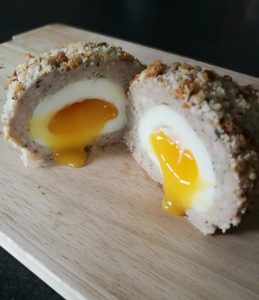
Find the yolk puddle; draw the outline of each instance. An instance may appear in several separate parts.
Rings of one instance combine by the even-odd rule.
[[[61,150],[57,150],[53,151],[53,157],[56,162],[60,165],[67,165],[73,167],[79,167],[83,166],[87,158],[87,153],[84,148],[83,150],[82,148],[80,149],[73,149]]]
[[[34,115],[31,121],[30,130],[32,137],[36,140],[41,140],[52,150],[53,158],[58,164],[76,167],[81,167],[85,162],[87,158],[87,154],[85,150],[86,146],[94,141],[100,134],[104,126],[107,121],[117,117],[118,113],[117,108],[112,104],[106,101],[98,99],[89,99],[71,104],[66,106],[57,112],[46,114],[48,115]]]
[[[151,143],[154,151],[159,160],[163,175],[164,187],[164,197],[162,204],[163,209],[169,213],[176,215],[185,215],[185,210],[192,207],[192,199],[195,193],[201,186],[198,167],[194,157],[190,151],[180,149],[179,145],[160,131],[152,133],[150,136]]]

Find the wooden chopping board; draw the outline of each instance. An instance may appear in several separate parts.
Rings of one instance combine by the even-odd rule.
[[[259,299],[259,211],[258,207],[245,217],[240,227],[232,230],[228,234],[205,237],[183,218],[171,217],[162,211],[160,201],[163,192],[148,179],[123,146],[115,146],[107,148],[86,167],[79,169],[63,167],[42,168],[34,170],[24,168],[16,150],[3,140],[0,133],[0,245],[8,251],[64,297],[68,299],[233,299]],[[26,52],[36,53],[67,43],[84,40],[113,42],[136,56],[146,64],[156,59],[161,59],[169,63],[180,59],[189,62],[198,62],[172,54],[62,25],[53,24],[14,37],[12,41],[0,45],[0,78],[1,82],[0,113],[5,99],[2,87],[16,64],[22,62]],[[252,84],[259,88],[259,79],[203,64],[219,72],[229,74],[242,84]]]

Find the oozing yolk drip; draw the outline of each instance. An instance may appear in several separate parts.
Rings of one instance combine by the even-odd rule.
[[[69,165],[75,167],[81,167],[85,162],[87,158],[87,154],[85,150],[86,146],[94,141],[100,134],[104,126],[107,121],[117,117],[118,111],[114,105],[106,101],[98,99],[88,99],[68,105],[55,113],[50,113],[46,115],[34,115],[31,121],[31,133],[34,139],[42,140],[52,150],[53,158],[58,164],[65,165]]]
[[[195,193],[201,186],[198,167],[194,157],[189,150],[182,150],[177,143],[176,143],[162,132],[155,132],[150,135],[151,144],[156,155],[159,160],[163,175],[164,187],[164,197],[162,203],[163,209],[169,213],[176,215],[185,215],[185,210],[192,207],[192,200]]]

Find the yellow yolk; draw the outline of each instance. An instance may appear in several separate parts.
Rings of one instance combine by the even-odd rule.
[[[168,137],[162,132],[155,132],[150,135],[151,143],[154,151],[159,161],[163,175],[164,187],[164,197],[162,204],[163,209],[169,213],[176,215],[184,215],[186,209],[191,208],[193,204],[193,197],[198,190],[202,187],[197,164],[194,157],[190,151],[181,149],[178,144]]]
[[[87,154],[85,150],[86,146],[94,141],[100,134],[106,122],[117,117],[118,111],[114,105],[106,101],[97,99],[89,99],[71,104],[66,106],[57,112],[51,113],[44,115],[33,115],[30,126],[30,133],[34,139],[42,141],[52,150],[53,158],[58,164],[64,165],[68,165],[76,167],[81,167],[85,162],[87,158]]]

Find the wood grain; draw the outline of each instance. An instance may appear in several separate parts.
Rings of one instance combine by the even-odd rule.
[[[45,168],[30,170],[24,168],[15,150],[0,138],[0,244],[29,268],[67,299],[233,299],[259,299],[259,211],[256,207],[244,220],[239,228],[231,230],[228,234],[204,237],[183,218],[169,216],[160,209],[161,190],[149,180],[136,164],[122,145],[107,148],[86,167],[79,169],[60,167]],[[22,61],[26,52],[36,53],[65,43],[83,40],[108,41],[122,46],[146,63],[161,58],[166,62],[178,60],[193,61],[175,55],[58,24],[43,27],[17,36],[11,41],[0,45],[0,78],[2,86],[16,64]],[[218,68],[209,66],[219,72],[231,75],[241,83],[259,87],[259,79]],[[5,98],[1,87],[0,112]]]

